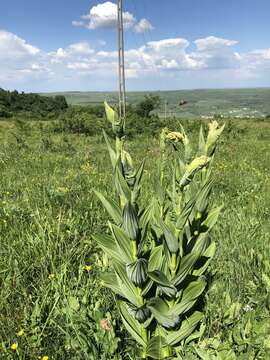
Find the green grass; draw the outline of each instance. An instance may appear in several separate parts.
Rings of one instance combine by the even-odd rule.
[[[93,188],[105,193],[111,193],[112,189],[109,161],[102,136],[92,137],[67,134],[55,134],[50,131],[50,127],[32,123],[20,129],[9,122],[0,122],[0,161],[1,165],[0,192],[0,224],[1,238],[0,279],[1,283],[0,310],[0,359],[34,359],[47,355],[51,359],[136,359],[134,345],[121,326],[111,293],[102,287],[99,276],[108,261],[97,248],[92,239],[92,234],[106,231],[107,215],[93,195]],[[269,282],[270,186],[270,123],[265,121],[236,121],[228,125],[218,148],[214,170],[215,185],[213,199],[217,204],[224,203],[224,210],[214,233],[218,251],[212,266],[213,283],[208,296],[205,338],[216,336],[223,341],[228,342],[228,333],[235,325],[240,326],[246,315],[243,307],[248,305],[251,309],[248,313],[253,314],[252,331],[248,336],[249,345],[242,345],[234,339],[231,344],[239,359],[268,359],[266,352],[259,353],[269,336],[269,329],[264,323],[269,321]],[[153,177],[158,155],[158,143],[156,138],[141,136],[128,143],[136,162],[143,158],[147,159],[144,181],[144,203],[153,189]],[[18,343],[17,353],[9,347],[14,343]],[[24,328],[24,336],[15,335]],[[195,129],[191,136],[198,135]],[[232,311],[239,304],[238,310]]]

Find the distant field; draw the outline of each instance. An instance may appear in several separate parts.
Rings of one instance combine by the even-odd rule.
[[[151,93],[160,95],[163,103],[159,110],[159,116],[172,116],[190,118],[201,116],[212,116],[216,114],[222,115],[226,117],[251,117],[258,118],[265,117],[270,115],[270,88],[260,88],[256,89],[234,89],[190,90],[168,91],[156,91]],[[62,93],[55,93],[45,94],[53,96],[61,94],[65,96],[68,103],[74,105],[94,105],[102,103],[105,99],[113,103],[117,102],[117,92],[64,92]],[[133,104],[139,102],[147,92],[128,92],[127,97],[127,102]],[[180,107],[178,105],[181,100],[187,100],[187,105]]]

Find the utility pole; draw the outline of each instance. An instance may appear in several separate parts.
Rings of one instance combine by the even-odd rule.
[[[124,36],[123,15],[123,0],[118,0],[118,19],[117,23],[118,35],[118,64],[119,86],[119,115],[121,119],[125,119],[126,113],[126,98],[125,77],[125,68],[124,47]]]

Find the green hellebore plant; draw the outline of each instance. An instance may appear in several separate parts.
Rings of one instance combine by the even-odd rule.
[[[170,133],[168,129],[162,131],[160,143],[159,185],[148,206],[144,208],[140,205],[141,183],[144,167],[144,162],[135,170],[131,156],[124,150],[125,130],[125,123],[109,105],[105,103],[107,118],[111,122],[115,138],[115,148],[111,144],[109,138],[104,134],[113,169],[115,186],[118,202],[98,192],[95,193],[109,214],[112,222],[109,222],[110,235],[106,234],[96,235],[95,239],[100,247],[111,259],[111,270],[102,274],[103,283],[116,294],[116,300],[123,324],[140,347],[140,355],[142,359],[172,359],[178,348],[196,338],[196,330],[204,316],[198,302],[204,295],[207,283],[204,275],[215,252],[215,244],[210,237],[210,233],[218,218],[222,207],[213,207],[209,200],[212,186],[211,169],[217,141],[223,129],[216,123],[209,126],[209,133],[206,139],[201,128],[199,139],[199,149],[193,160],[190,142],[184,131]],[[166,182],[166,172],[168,162],[166,150],[171,144],[173,148],[174,165],[169,169],[170,191]]]

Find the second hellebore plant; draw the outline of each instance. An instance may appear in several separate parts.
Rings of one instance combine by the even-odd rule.
[[[194,332],[203,318],[199,301],[203,296],[207,283],[204,275],[215,252],[215,245],[209,235],[218,218],[221,208],[211,206],[209,200],[212,186],[211,169],[217,141],[225,126],[220,127],[216,121],[210,123],[207,137],[200,131],[198,151],[195,158],[188,138],[184,131],[174,133],[164,128],[160,138],[160,158],[158,170],[159,181],[155,193],[146,208],[142,208],[139,201],[141,189],[141,181],[144,169],[144,162],[135,170],[130,154],[124,150],[125,126],[124,122],[118,118],[117,113],[105,102],[107,118],[111,122],[115,138],[115,147],[112,146],[106,134],[104,135],[113,168],[115,188],[118,200],[114,200],[96,192],[98,197],[110,215],[112,222],[108,222],[111,235],[103,234],[95,236],[96,241],[111,260],[112,267],[111,271],[103,274],[104,284],[115,292],[117,304],[124,326],[141,348],[141,358],[165,359],[174,357],[177,348],[197,337]],[[172,165],[167,174],[169,150],[171,147]],[[168,186],[168,178],[172,184]]]

